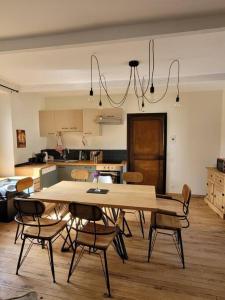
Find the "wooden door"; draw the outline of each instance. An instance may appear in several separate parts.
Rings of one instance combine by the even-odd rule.
[[[127,136],[128,158],[128,171],[138,171],[142,173],[144,177],[143,185],[144,184],[154,185],[156,188],[156,192],[164,194],[166,191],[166,152],[167,130],[167,113],[157,113],[153,114],[128,114],[127,125]]]

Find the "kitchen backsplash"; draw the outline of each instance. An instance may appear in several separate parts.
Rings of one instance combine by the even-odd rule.
[[[122,161],[127,160],[127,150],[101,150],[103,151],[103,162],[106,162],[119,163]],[[102,149],[83,150],[85,149],[68,149],[69,151],[67,158],[67,159],[72,160],[78,160],[79,158],[79,153],[81,150],[85,152],[88,160],[90,159],[90,152],[96,150],[100,150]],[[60,154],[54,149],[45,149],[41,151],[47,151],[49,155],[55,156],[54,157],[55,159],[59,159],[60,158]]]

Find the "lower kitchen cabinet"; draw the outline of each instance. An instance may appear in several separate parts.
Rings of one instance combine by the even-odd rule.
[[[215,168],[207,168],[207,173],[208,171],[207,178],[207,193],[205,199],[206,203],[222,218],[225,219],[225,174],[221,172],[220,172]]]
[[[49,187],[57,183],[58,181],[58,171],[56,166],[54,165],[42,169],[40,173],[40,184],[41,188]]]
[[[57,166],[58,172],[58,181],[62,181],[64,180],[69,181],[73,181],[72,177],[71,179],[71,174],[72,170],[76,169],[77,170],[84,169],[88,170],[89,174],[89,178],[88,181],[92,182],[93,180],[93,173],[95,172],[96,168],[95,166],[81,166],[83,165],[75,166],[67,166],[63,165],[61,166]]]

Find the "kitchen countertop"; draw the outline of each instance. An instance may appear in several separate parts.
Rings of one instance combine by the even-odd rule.
[[[92,161],[67,161],[63,162],[55,161],[50,162],[50,160],[48,163],[32,164],[23,165],[15,167],[15,175],[18,176],[29,176],[33,178],[34,179],[36,179],[40,177],[40,170],[54,165],[59,166],[88,166],[107,165],[111,166],[110,165],[122,167],[126,166],[126,161],[124,161],[120,163],[95,163]]]
[[[124,167],[122,166],[126,165],[126,163],[125,161],[120,163],[101,163],[103,162],[96,163],[92,162],[94,161],[90,161],[86,160],[88,161],[82,160],[84,161],[73,161],[69,162],[71,161],[60,162],[54,161],[56,162],[48,162],[48,164],[58,165],[73,166],[82,166],[82,165],[86,166],[90,166],[105,165],[111,165]]]

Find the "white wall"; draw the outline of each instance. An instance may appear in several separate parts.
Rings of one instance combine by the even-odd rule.
[[[221,124],[222,92],[218,91],[208,91],[206,92],[190,92],[182,93],[180,107],[175,107],[175,95],[171,94],[164,100],[160,103],[146,106],[145,112],[168,112],[168,135],[167,158],[167,192],[179,192],[184,182],[188,183],[192,188],[194,194],[205,194],[206,172],[205,167],[215,165],[216,159],[220,153]],[[117,149],[126,149],[126,119],[123,125],[104,125],[102,137],[87,137],[88,145],[86,148]],[[74,97],[58,97],[46,98],[46,109],[61,109],[74,108],[97,107],[98,97],[92,102],[88,101],[88,97],[84,96],[78,96]],[[67,133],[64,137],[65,146],[71,148],[82,148],[81,139],[81,134]],[[138,109],[135,96],[130,95],[125,106],[123,107],[126,113],[138,113]],[[48,140],[48,147],[55,147],[56,143],[56,139],[52,138]],[[106,101],[103,101],[103,107],[108,106]],[[171,142],[174,135],[176,138],[176,142]]]
[[[39,132],[39,110],[45,109],[45,102],[44,97],[38,94],[30,93],[20,93],[18,94],[13,94],[12,99],[12,124],[13,130],[14,152],[14,156],[15,164],[23,163],[28,161],[28,158],[32,156],[32,153],[40,152],[40,150],[46,147],[46,138],[41,138]],[[22,129],[26,131],[26,148],[17,148],[16,133],[16,129]]]
[[[0,177],[11,176],[15,175],[14,174],[14,162],[13,141],[12,123],[11,108],[11,95],[9,94],[0,94]]]
[[[222,111],[221,126],[221,139],[220,156],[221,158],[225,158],[225,91],[224,89],[223,94],[222,106],[221,113]]]

